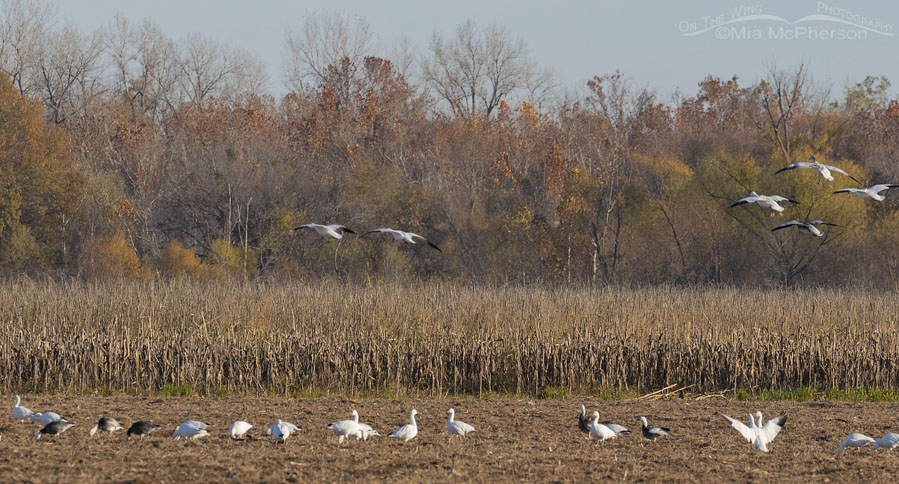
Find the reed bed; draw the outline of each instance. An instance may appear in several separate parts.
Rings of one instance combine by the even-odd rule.
[[[413,287],[291,284],[211,285],[177,283],[102,285],[8,282],[0,289],[0,390],[87,393],[96,391],[151,392],[184,384],[194,393],[290,393],[299,391],[421,393],[430,395],[499,393],[538,394],[548,387],[581,393],[605,389],[645,392],[677,383],[697,391],[758,390],[810,387],[818,389],[899,388],[899,331],[896,294],[841,290],[751,290],[727,288],[574,289],[461,287],[437,282]]]

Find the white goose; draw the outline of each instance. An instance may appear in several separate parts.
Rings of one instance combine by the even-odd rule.
[[[830,223],[819,220],[813,220],[805,223],[794,220],[790,221],[772,228],[772,232],[793,226],[796,226],[800,232],[806,233],[818,237],[824,236],[824,233],[818,227],[822,225],[827,226],[839,226],[836,224]]]
[[[338,224],[323,225],[314,223],[310,223],[294,228],[294,231],[298,231],[302,229],[313,229],[321,236],[327,238],[331,238],[339,240],[343,238],[344,233],[356,234],[356,232],[342,225]]]
[[[449,414],[447,426],[450,433],[456,435],[460,436],[464,436],[469,433],[477,431],[473,426],[461,421],[458,421],[454,419],[455,412],[453,408],[450,408],[447,413]]]
[[[869,199],[877,201],[883,201],[886,197],[880,193],[892,188],[899,188],[899,185],[895,184],[878,184],[865,188],[846,188],[835,191],[834,194],[845,193],[851,193],[863,199]]]
[[[175,429],[172,436],[175,440],[182,438],[194,440],[208,436],[209,434],[207,430],[208,426],[207,424],[193,420],[187,420]]]
[[[409,416],[409,423],[400,427],[390,434],[388,436],[402,441],[407,442],[417,437],[418,429],[415,417],[418,413],[416,409],[411,409]]]
[[[235,421],[230,425],[229,430],[230,438],[233,440],[238,440],[242,439],[245,435],[253,426],[245,421]]]
[[[275,438],[280,439],[282,443],[286,443],[286,441],[292,432],[299,430],[296,426],[288,422],[281,421],[279,418],[276,422],[267,429],[267,433]]]
[[[733,203],[730,207],[732,208],[744,204],[755,203],[762,207],[772,211],[770,215],[772,216],[776,213],[782,215],[784,208],[777,202],[788,202],[798,204],[797,201],[777,195],[773,195],[769,196],[765,195],[760,195],[753,191],[751,191],[749,195]]]
[[[48,411],[41,413],[32,413],[30,416],[32,422],[38,421],[43,427],[55,421],[66,420],[55,412]]]
[[[397,241],[401,241],[411,245],[416,244],[416,240],[421,240],[431,247],[435,249],[439,252],[443,251],[436,245],[422,236],[415,233],[402,231],[389,228],[379,228],[367,232],[362,235],[362,237],[374,233],[385,233],[389,234]]]
[[[19,395],[15,395],[15,402],[12,408],[12,414],[15,419],[21,422],[28,418],[32,423],[33,421],[32,416],[34,412],[24,406],[20,406],[21,400]]]
[[[773,418],[763,425],[762,413],[760,411],[755,414],[758,419],[758,423],[754,420],[752,415],[748,413],[747,417],[750,423],[748,427],[744,424],[724,414],[719,412],[720,415],[730,422],[732,427],[736,429],[743,437],[759,450],[764,452],[768,452],[767,444],[771,442],[777,435],[785,424],[787,417],[783,415]]]
[[[776,171],[775,174],[799,168],[809,168],[813,169],[817,172],[824,178],[829,181],[833,181],[834,177],[830,172],[834,172],[842,174],[859,183],[856,179],[841,169],[834,166],[822,164],[817,161],[814,156],[810,156],[809,160],[813,163],[803,162],[799,162],[791,164]]]
[[[887,433],[881,438],[876,440],[873,445],[873,449],[876,450],[880,447],[883,447],[891,450],[899,445],[899,434],[895,433]]]
[[[343,420],[334,422],[328,425],[327,428],[333,431],[338,437],[338,443],[342,443],[347,437],[353,437],[359,440],[363,440],[363,430],[360,428],[358,412],[354,409],[352,410],[353,420]]]
[[[609,439],[615,438],[617,434],[607,426],[599,423],[599,412],[594,410],[590,433],[591,437],[597,439],[597,442],[602,442]]]
[[[858,449],[867,445],[875,443],[875,439],[859,433],[851,433],[842,441],[838,448],[838,453],[842,453],[845,448],[849,447]]]

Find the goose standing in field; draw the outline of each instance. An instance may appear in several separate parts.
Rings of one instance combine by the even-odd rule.
[[[859,433],[851,433],[842,441],[838,448],[838,453],[842,453],[845,448],[849,447],[858,449],[867,445],[875,443],[875,439]]]
[[[66,420],[55,412],[48,411],[41,413],[33,413],[30,417],[32,422],[37,421],[43,426],[45,426],[55,421]]]
[[[773,418],[763,425],[762,424],[763,419],[760,411],[756,413],[758,420],[758,424],[753,418],[752,413],[747,415],[750,425],[748,426],[720,412],[718,413],[723,417],[748,441],[759,450],[764,452],[768,452],[767,446],[778,434],[785,424],[787,417],[783,415]]]
[[[234,421],[229,428],[230,439],[235,440],[239,440],[243,439],[246,434],[253,426],[245,421]]]
[[[208,425],[202,422],[191,420],[187,420],[175,429],[172,435],[173,439],[177,440],[181,438],[192,440],[196,440],[208,436],[209,434],[207,430]]]
[[[790,170],[801,168],[812,168],[817,172],[825,179],[833,182],[834,178],[831,172],[834,172],[842,174],[859,183],[859,181],[841,169],[834,166],[819,163],[814,156],[810,156],[811,163],[805,162],[799,162],[788,165],[776,171],[775,174]]]
[[[418,413],[416,409],[411,409],[409,416],[409,423],[400,427],[390,434],[388,436],[402,441],[407,442],[413,439],[417,436],[418,430],[415,417]]]
[[[299,430],[296,426],[288,422],[277,419],[275,423],[268,428],[267,433],[275,438],[279,439],[285,444],[287,439],[295,430]]]
[[[793,226],[796,226],[800,232],[807,233],[819,237],[825,236],[823,232],[817,227],[821,225],[838,227],[837,224],[830,223],[819,220],[813,220],[805,223],[794,220],[790,221],[772,228],[772,232]]]
[[[352,410],[353,420],[343,420],[334,422],[328,425],[327,429],[332,430],[338,437],[338,443],[342,443],[347,437],[353,437],[359,440],[363,440],[363,432],[360,426],[358,413],[355,409]]]
[[[34,412],[24,406],[20,406],[21,400],[20,395],[15,395],[15,402],[12,408],[12,414],[14,418],[20,422],[23,422],[26,418],[33,422],[32,416]]]
[[[361,440],[366,441],[371,437],[376,436],[381,436],[377,430],[373,429],[369,424],[361,423],[358,423],[360,431],[360,435],[357,439],[361,438]]]
[[[456,421],[454,417],[455,413],[454,409],[450,408],[447,413],[449,414],[447,427],[448,426],[449,433],[460,436],[464,436],[469,433],[477,431],[473,426],[461,421]]]
[[[661,437],[669,435],[670,429],[665,427],[649,427],[647,420],[644,416],[640,416],[636,418],[642,423],[641,429],[643,437],[649,439],[653,441]]]
[[[123,429],[123,427],[116,419],[109,417],[102,417],[89,431],[89,435],[93,436],[98,430],[103,431],[110,433]]]
[[[57,435],[62,433],[73,426],[74,424],[65,420],[57,420],[50,423],[46,425],[39,431],[35,435],[34,440],[40,439],[42,435]]]
[[[602,442],[609,439],[615,438],[617,434],[607,426],[599,423],[599,411],[594,411],[591,425],[590,436],[598,440],[596,442]]]
[[[865,188],[845,188],[833,192],[834,194],[845,193],[851,193],[863,199],[869,199],[877,201],[883,201],[886,195],[882,195],[881,192],[893,188],[899,188],[899,185],[895,184],[878,184]]]
[[[755,203],[762,207],[771,211],[770,217],[776,213],[782,216],[784,209],[778,202],[788,202],[796,204],[800,202],[777,195],[765,196],[767,195],[760,195],[753,191],[751,191],[749,195],[737,201],[730,205],[731,208],[744,204]]]
[[[873,449],[876,450],[880,447],[883,447],[891,450],[899,445],[899,434],[895,433],[887,433],[881,438],[876,440],[873,445]]]
[[[589,434],[592,422],[591,418],[587,417],[586,410],[584,405],[580,405],[580,412],[578,416],[578,428],[583,432]]]
[[[385,233],[389,234],[397,241],[401,241],[411,245],[416,244],[416,239],[424,241],[426,244],[440,252],[443,251],[436,245],[422,236],[415,233],[402,231],[389,228],[379,228],[366,232],[361,236],[364,237],[373,233]]]
[[[147,421],[138,421],[130,426],[126,433],[126,440],[130,440],[133,434],[134,435],[138,436],[142,439],[146,436],[159,429],[160,427],[159,425],[153,424]]]
[[[356,234],[356,232],[340,224],[335,224],[325,225],[313,223],[309,223],[295,228],[294,231],[298,231],[302,229],[313,229],[321,236],[325,238],[332,238],[338,240],[343,239],[343,233]]]

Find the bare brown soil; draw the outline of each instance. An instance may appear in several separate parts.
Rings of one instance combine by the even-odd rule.
[[[583,482],[603,480],[631,482],[878,482],[899,474],[899,451],[873,452],[870,447],[836,456],[836,447],[850,431],[878,437],[889,431],[899,431],[899,404],[824,402],[750,402],[727,400],[675,400],[652,402],[611,402],[584,400],[379,399],[228,397],[219,398],[77,397],[26,395],[23,404],[36,412],[51,408],[77,424],[63,435],[32,441],[39,425],[18,423],[10,416],[11,396],[2,396],[6,413],[0,424],[0,482],[537,482]],[[406,444],[386,437],[340,445],[325,425],[349,416],[352,409],[384,435],[405,422],[410,407],[419,409],[419,437]],[[770,446],[770,455],[754,451],[715,411],[738,417],[759,409],[767,418],[784,411],[789,419],[784,430]],[[596,445],[575,427],[578,404],[600,410],[603,419],[629,426],[634,434]],[[163,425],[163,429],[142,441],[126,442],[124,432],[88,437],[87,431],[101,415],[118,416],[126,426],[140,419]],[[194,417],[212,425],[212,436],[200,442],[172,441],[170,432],[180,422]],[[672,428],[673,437],[653,443],[640,437],[635,416],[646,415],[651,423]],[[284,444],[274,442],[263,429],[277,418],[289,420],[303,429]],[[455,406],[457,418],[476,426],[477,432],[465,438],[451,438],[446,431],[446,409]],[[226,437],[228,424],[242,418],[254,424],[254,440],[235,442]]]

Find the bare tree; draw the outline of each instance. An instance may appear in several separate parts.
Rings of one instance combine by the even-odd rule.
[[[807,74],[804,65],[800,65],[794,73],[788,73],[778,69],[773,65],[768,68],[768,79],[761,82],[756,89],[762,109],[762,119],[757,120],[757,126],[776,144],[784,158],[785,163],[791,163],[791,137],[792,121],[796,114],[800,110],[807,81]]]
[[[192,103],[200,104],[209,97],[226,97],[234,94],[241,89],[256,90],[264,84],[264,70],[259,62],[244,50],[195,34],[189,34],[185,41],[180,57],[179,66],[180,71],[179,84],[182,99]]]
[[[362,69],[364,58],[371,54],[373,38],[369,25],[364,19],[357,17],[352,19],[339,12],[334,13],[320,12],[305,17],[302,27],[299,31],[287,30],[287,45],[283,65],[285,82],[290,90],[303,91],[305,86],[310,85],[314,87],[327,82],[329,77],[328,66],[339,66],[345,58],[355,73]]]
[[[0,70],[9,75],[16,88],[22,93],[32,93],[36,88],[34,71],[36,62],[36,52],[43,41],[47,31],[51,30],[55,20],[55,12],[52,7],[40,1],[7,0],[3,2],[0,23]]]
[[[40,96],[48,112],[48,118],[57,124],[65,122],[76,111],[84,112],[84,104],[95,95],[100,87],[102,43],[99,34],[83,36],[73,26],[66,26],[58,31],[49,33],[37,48],[35,71],[36,77],[34,81],[36,93]]]
[[[496,24],[491,24],[482,29],[470,20],[457,26],[454,38],[448,39],[435,31],[429,46],[431,56],[425,60],[423,67],[423,77],[442,100],[446,101],[455,115],[469,117],[482,113],[490,115],[500,102],[517,91],[532,88],[531,93],[542,93],[553,84],[550,71],[539,71],[529,59],[529,52],[523,38],[514,38],[509,29]]]
[[[161,33],[157,24],[148,18],[138,27],[133,26],[125,18],[117,16],[112,24],[107,27],[105,35],[106,47],[112,66],[113,90],[128,101],[133,111],[150,114],[152,118],[174,105],[175,90],[179,73],[177,66],[177,50],[174,44]]]

